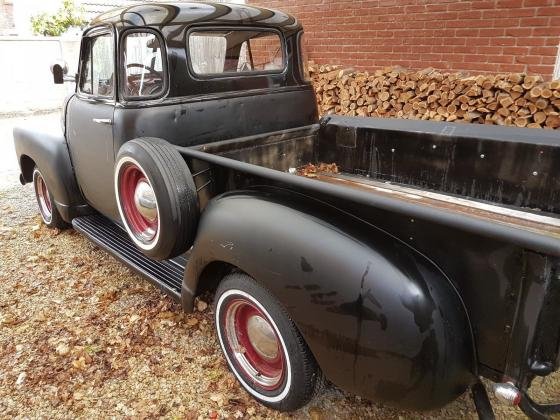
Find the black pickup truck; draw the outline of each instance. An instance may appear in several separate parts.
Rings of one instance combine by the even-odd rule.
[[[314,93],[306,73],[302,27],[295,18],[281,12],[242,5],[205,3],[149,4],[117,9],[96,18],[83,34],[78,75],[69,77],[61,64],[53,65],[54,82],[76,81],[76,91],[65,101],[61,135],[55,136],[20,128],[13,130],[23,183],[33,183],[44,224],[56,228],[73,227],[182,303],[184,310],[191,312],[196,295],[215,289],[215,324],[223,354],[241,385],[260,402],[279,410],[293,410],[309,402],[327,380],[349,392],[402,408],[428,410],[446,405],[470,388],[481,418],[494,417],[481,377],[494,381],[493,391],[503,402],[518,406],[531,418],[546,418],[560,411],[560,405],[538,404],[526,394],[533,380],[559,369],[560,323],[560,136],[554,131],[334,116],[318,117]]]

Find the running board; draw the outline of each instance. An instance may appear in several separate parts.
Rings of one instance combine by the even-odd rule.
[[[176,300],[180,300],[181,288],[186,260],[183,255],[172,260],[157,261],[149,258],[140,252],[123,229],[107,218],[101,215],[92,215],[74,218],[72,222],[73,227],[101,248],[107,251],[122,262]]]

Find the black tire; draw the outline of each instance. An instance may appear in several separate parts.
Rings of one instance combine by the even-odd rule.
[[[169,259],[181,254],[190,248],[194,240],[198,221],[199,211],[197,193],[193,178],[185,161],[176,149],[164,140],[153,138],[139,138],[127,142],[123,144],[117,156],[114,177],[116,198],[122,222],[137,247],[146,255],[155,259]],[[122,176],[128,166],[138,167],[143,176],[147,179],[155,197],[155,207],[157,211],[155,232],[152,239],[146,239],[146,235],[140,235],[133,220],[139,216],[133,214],[136,210],[130,210],[131,205],[126,205],[130,192],[128,188],[123,186]]]
[[[36,198],[41,216],[44,223],[48,228],[66,229],[71,226],[64,220],[59,212],[54,199],[39,169],[36,166],[33,171],[33,184]]]
[[[276,410],[283,411],[292,411],[307,405],[320,391],[325,383],[322,372],[294,323],[281,305],[271,293],[246,274],[240,273],[233,273],[224,277],[217,290],[215,298],[215,317],[217,333],[221,347],[230,368],[246,391],[261,403]],[[278,351],[282,353],[282,372],[274,377],[274,381],[254,367],[258,365],[250,362],[251,354],[260,354],[256,347],[249,349],[246,343],[252,343],[251,338],[245,339],[243,347],[236,338],[250,337],[249,317],[245,317],[247,321],[245,327],[241,326],[242,322],[238,320],[237,313],[246,309],[238,309],[246,300],[249,305],[255,305],[256,309],[252,316],[265,317],[269,328],[274,329]],[[247,361],[257,374],[252,375],[243,367]],[[264,389],[260,383],[266,380],[273,384],[272,388]],[[233,324],[235,328],[235,337],[230,337]],[[232,347],[243,349],[235,352]],[[268,373],[272,371],[266,365]]]

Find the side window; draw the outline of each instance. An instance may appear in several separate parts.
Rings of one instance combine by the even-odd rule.
[[[152,97],[162,95],[164,88],[163,53],[160,40],[154,33],[148,32],[134,32],[126,35],[123,44],[124,79],[123,79],[125,95],[129,97]]]
[[[277,33],[265,30],[210,30],[206,31],[196,31],[191,33],[188,38],[188,54],[192,69],[198,75],[219,75],[223,73],[246,73],[267,71],[281,73],[286,66],[282,39]]]
[[[84,39],[84,48],[82,52],[82,64],[80,78],[80,91],[89,94],[100,97],[112,97],[114,90],[114,57],[112,36],[109,33]]]

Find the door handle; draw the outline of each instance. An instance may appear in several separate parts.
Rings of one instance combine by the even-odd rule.
[[[108,125],[112,125],[112,123],[113,123],[111,119],[107,119],[93,118],[92,121],[96,123]]]

